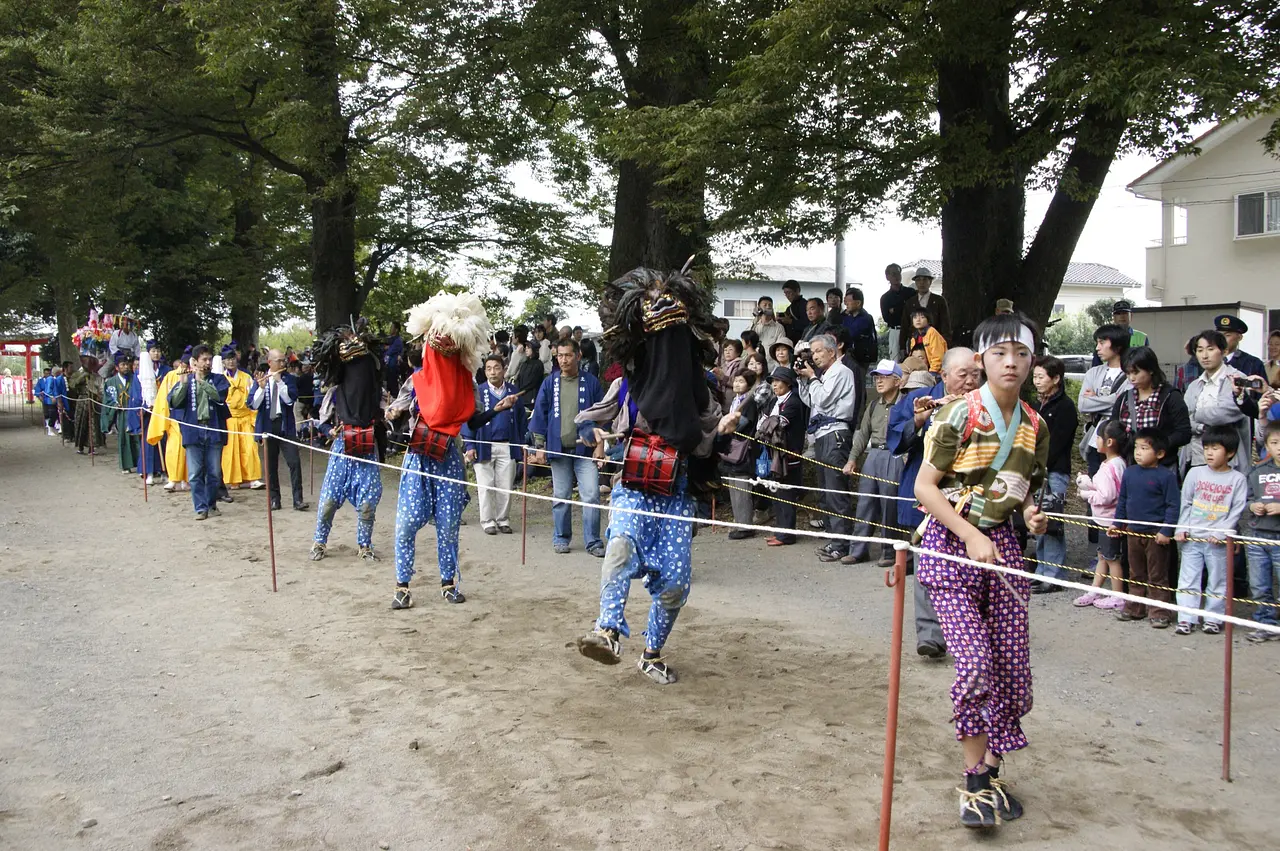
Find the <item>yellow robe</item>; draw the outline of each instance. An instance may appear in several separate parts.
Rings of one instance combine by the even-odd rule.
[[[250,373],[238,369],[235,375],[225,375],[230,385],[226,401],[231,415],[227,425],[228,433],[222,456],[223,481],[231,489],[242,483],[260,480],[262,476],[261,462],[258,451],[258,446],[254,439],[256,411],[248,406],[250,394],[254,385]]]
[[[186,482],[188,478],[185,449],[182,444],[182,439],[178,422],[170,418],[170,412],[167,398],[174,385],[185,377],[172,369],[159,382],[146,437],[148,444],[159,445],[162,439],[166,436],[164,456],[166,474],[170,482]]]

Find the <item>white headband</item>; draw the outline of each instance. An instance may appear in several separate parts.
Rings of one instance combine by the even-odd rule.
[[[1035,339],[1031,328],[1024,324],[1020,324],[1016,335],[1005,333],[995,336],[979,338],[976,342],[976,349],[980,355],[998,345],[1011,342],[1023,345],[1031,352],[1035,353]]]

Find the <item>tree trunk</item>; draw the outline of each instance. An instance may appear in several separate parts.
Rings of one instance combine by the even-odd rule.
[[[614,280],[634,268],[643,266],[664,270],[679,269],[691,255],[699,255],[699,261],[707,260],[706,218],[700,217],[692,228],[684,227],[672,217],[669,205],[687,206],[691,199],[701,208],[703,195],[700,189],[685,193],[679,188],[658,185],[659,173],[655,168],[641,165],[631,160],[619,161],[613,232],[609,261],[609,279]]]
[[[1097,107],[1086,107],[1059,185],[1022,264],[1019,308],[1042,325],[1050,318],[1054,303],[1081,235],[1096,201],[1097,195],[1116,156],[1127,122],[1126,117],[1119,114],[1107,114]],[[1009,287],[1016,282],[1005,282]]]
[[[228,291],[228,300],[230,304],[231,339],[237,343],[241,351],[247,351],[250,345],[257,346],[260,323],[260,311],[262,279],[259,247],[254,243],[253,230],[258,222],[259,217],[249,197],[236,198],[233,211],[234,223],[233,245],[241,252],[244,272],[238,280],[232,281]]]
[[[65,276],[56,274],[51,277],[50,285],[53,293],[55,306],[59,355],[61,361],[70,361],[74,364],[78,363],[78,350],[71,339],[78,327],[75,311],[75,298],[71,286]]]
[[[982,53],[967,61],[963,55],[937,62],[941,170],[963,176],[964,161],[971,158],[974,144],[983,144],[991,166],[986,172],[942,189],[941,221],[944,288],[952,325],[951,345],[970,345],[975,325],[994,312],[995,295],[1005,280],[1014,282],[1021,265],[1025,210],[1024,176],[1010,155],[1016,137],[1010,112],[1009,67],[1006,51],[999,48],[1011,38],[1010,21],[998,18],[979,26],[983,40]],[[972,20],[954,21],[959,32],[941,35],[975,39]]]
[[[338,4],[332,0],[321,0],[313,4],[305,4],[300,16],[306,30],[303,69],[311,84],[306,99],[317,119],[314,135],[314,177],[306,182],[311,198],[312,236],[312,283],[317,333],[333,325],[349,323],[358,313],[363,301],[356,280],[356,239],[355,234],[356,192],[349,173],[350,123],[341,109],[341,51],[338,44]]]
[[[312,284],[315,302],[316,333],[320,333],[333,325],[350,323],[362,306],[356,283],[355,192],[346,192],[332,199],[320,193],[312,198]]]
[[[657,166],[624,159],[617,161],[618,177],[609,265],[610,281],[641,265],[663,270],[680,269],[691,255],[697,255],[698,266],[709,264],[704,185],[699,182],[662,185],[665,172]],[[657,0],[644,5],[632,44],[612,28],[604,35],[614,53],[626,90],[626,108],[669,107],[693,101],[709,91],[711,79],[711,59],[689,34],[689,16],[697,11],[693,0]]]

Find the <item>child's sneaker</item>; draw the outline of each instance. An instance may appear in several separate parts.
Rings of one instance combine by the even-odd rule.
[[[1094,603],[1103,597],[1095,592],[1091,591],[1076,598],[1073,602],[1073,606],[1080,607],[1088,607],[1094,605]]]
[[[1221,623],[1206,621],[1202,626],[1202,630],[1205,634],[1212,635],[1216,635],[1221,633]]]
[[[1280,633],[1270,631],[1262,629],[1254,629],[1249,632],[1246,637],[1248,641],[1255,643],[1261,643],[1280,640]]]
[[[1109,610],[1115,610],[1124,608],[1125,602],[1119,598],[1115,597],[1099,595],[1099,599],[1094,602],[1093,606],[1100,609]]]
[[[1175,629],[1175,634],[1183,636],[1190,635],[1193,630],[1193,624],[1188,622],[1179,621]]]

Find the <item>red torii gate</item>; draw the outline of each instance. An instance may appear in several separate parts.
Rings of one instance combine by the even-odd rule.
[[[26,394],[28,404],[34,402],[33,389],[32,358],[37,357],[41,348],[47,341],[47,337],[37,338],[14,336],[0,336],[0,349],[8,353],[8,349],[21,347],[22,355],[25,359]]]

